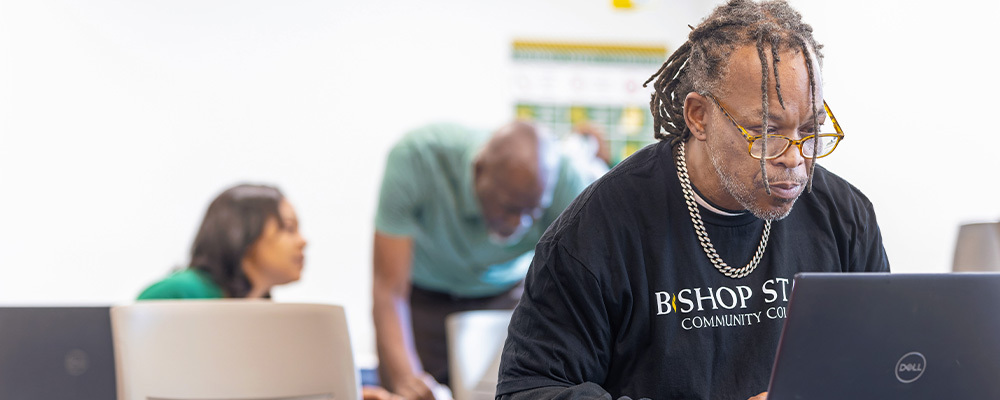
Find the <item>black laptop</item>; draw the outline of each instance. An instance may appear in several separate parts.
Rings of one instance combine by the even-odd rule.
[[[768,400],[881,399],[1000,399],[1000,274],[990,273],[916,274],[818,274],[797,274],[794,282],[788,313],[778,348],[769,388]]]
[[[0,399],[37,400],[77,399],[86,400],[114,400],[116,396],[114,358],[110,320],[109,307],[0,307]]]

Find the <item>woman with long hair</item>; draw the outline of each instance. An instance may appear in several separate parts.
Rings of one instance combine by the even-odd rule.
[[[271,186],[242,184],[226,190],[213,200],[206,213],[192,247],[191,260],[188,268],[174,273],[144,290],[138,299],[251,298],[268,298],[272,287],[299,280],[304,261],[303,250],[307,243],[298,228],[298,220],[294,209],[277,188]]]
[[[138,300],[163,299],[264,298],[269,298],[271,287],[299,280],[304,261],[303,250],[307,243],[299,231],[299,223],[294,209],[277,188],[271,186],[242,184],[226,190],[210,204],[194,242],[189,267],[175,273],[143,290]],[[363,386],[362,398],[366,400],[402,400],[401,397],[376,386]]]

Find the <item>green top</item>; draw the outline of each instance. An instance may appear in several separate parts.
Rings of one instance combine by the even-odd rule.
[[[509,289],[523,279],[533,256],[533,249],[543,232],[578,194],[590,183],[565,155],[560,158],[558,174],[551,205],[518,243],[507,246],[495,244],[488,239],[488,232],[473,185],[473,165],[475,157],[491,135],[487,132],[475,130],[452,124],[434,124],[409,132],[390,150],[383,178],[375,220],[375,229],[382,234],[410,237],[414,243],[411,278],[414,285],[422,288],[464,297],[480,297],[494,295]]]
[[[189,268],[174,273],[162,280],[153,284],[147,288],[138,296],[138,300],[165,299],[215,299],[224,297],[222,289],[214,283],[206,272]]]

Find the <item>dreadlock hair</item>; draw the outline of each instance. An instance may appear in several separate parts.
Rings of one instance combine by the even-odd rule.
[[[816,103],[816,81],[812,55],[822,67],[822,46],[813,38],[811,26],[802,22],[801,15],[782,0],[758,3],[748,0],[731,0],[726,4],[718,7],[700,24],[693,28],[688,38],[645,83],[644,87],[654,80],[650,109],[653,117],[654,137],[659,140],[669,140],[671,145],[687,140],[691,133],[684,120],[683,107],[686,95],[692,91],[708,97],[709,92],[716,88],[727,71],[730,55],[738,46],[755,45],[761,64],[762,127],[768,126],[769,111],[768,88],[772,69],[779,103],[784,108],[777,65],[780,61],[779,51],[795,49],[804,55],[809,80],[814,132],[818,132],[818,121]],[[770,194],[764,156],[760,158],[760,164],[765,190]],[[807,191],[811,192],[816,151],[814,152],[812,165],[808,173],[809,179]],[[770,47],[772,62],[768,65],[766,54],[766,47]],[[761,150],[766,154],[766,139]]]

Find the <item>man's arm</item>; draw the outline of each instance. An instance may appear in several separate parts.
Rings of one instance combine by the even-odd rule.
[[[598,277],[557,241],[543,239],[537,246],[534,258],[525,281],[525,291],[511,318],[500,367],[497,394],[515,399],[604,399],[611,400],[610,395],[600,386],[606,380],[611,353],[611,333],[610,319],[615,317],[606,309],[604,289]]]
[[[602,400],[612,400],[611,395],[597,384],[588,382],[583,384],[567,387],[551,386],[535,388],[500,396],[499,400]],[[629,399],[626,397],[618,400]]]
[[[438,384],[429,375],[424,372],[415,350],[410,314],[409,296],[411,288],[410,274],[411,268],[413,240],[404,236],[389,236],[376,231],[374,236],[373,275],[373,318],[375,327],[377,350],[383,377],[388,380],[384,385],[408,400],[419,399],[424,400],[435,399],[430,389]]]
[[[500,396],[499,400],[611,400],[611,395],[598,385],[593,383],[586,383],[569,387],[561,387],[553,386],[530,389],[506,395]],[[767,392],[763,392],[749,399],[750,400],[767,400]],[[632,400],[629,396],[622,396],[616,400]],[[650,400],[645,397],[638,400]]]
[[[852,256],[850,268],[852,272],[890,272],[889,262],[884,248],[879,226],[877,222],[873,206],[868,199],[858,192],[861,197],[861,202],[856,218],[861,222],[857,224],[858,228],[854,235],[855,241],[853,246],[854,252]]]

